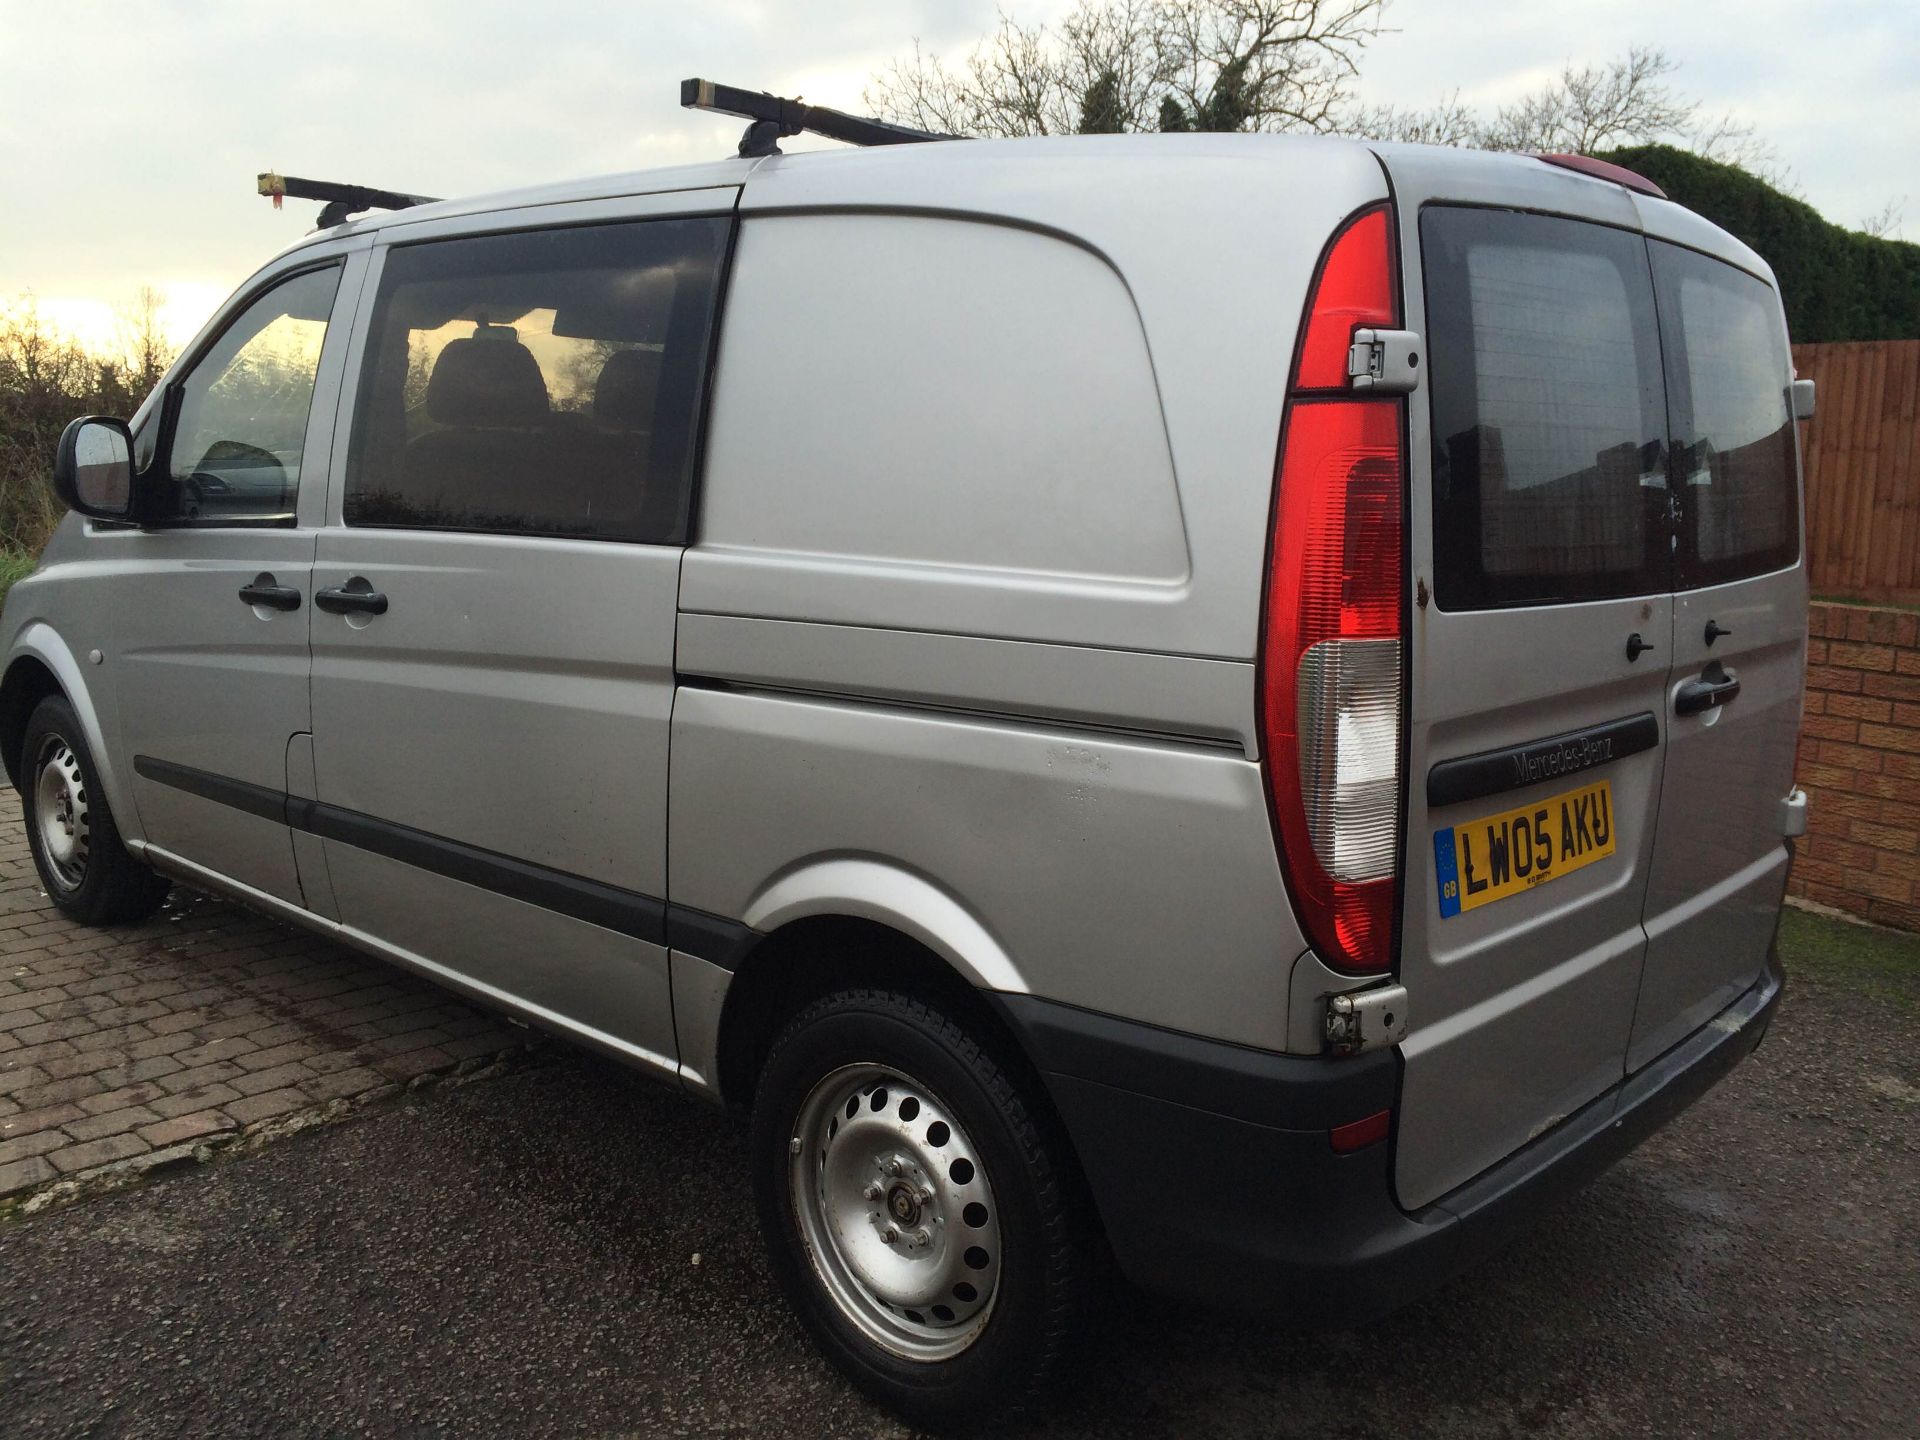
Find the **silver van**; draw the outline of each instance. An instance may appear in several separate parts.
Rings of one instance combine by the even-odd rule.
[[[85,923],[135,921],[176,881],[222,893],[420,973],[750,1116],[753,1202],[786,1293],[824,1352],[867,1390],[922,1422],[958,1425],[1035,1399],[1084,1329],[1106,1263],[1143,1287],[1310,1325],[1366,1319],[1432,1289],[1685,1106],[1759,1042],[1782,990],[1773,937],[1804,799],[1792,786],[1807,602],[1792,368],[1780,300],[1762,259],[1632,174],[1573,160],[1256,135],[933,143],[736,159],[349,218],[294,244],[238,290],[131,421],[75,421],[56,480],[73,513],[5,606],[0,741],[47,893]]]

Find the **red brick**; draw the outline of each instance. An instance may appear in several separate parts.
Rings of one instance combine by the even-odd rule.
[[[1813,738],[1850,743],[1860,738],[1859,721],[1841,716],[1823,715],[1808,715],[1802,721],[1802,734]]]
[[[1920,701],[1920,675],[1863,674],[1856,677],[1862,682],[1860,687],[1866,694],[1899,700]],[[1856,672],[1836,672],[1847,674],[1856,674]]]
[[[1883,764],[1883,752],[1860,745],[1849,745],[1834,741],[1820,741],[1819,761],[1824,765],[1839,766],[1844,770],[1881,771]],[[1849,784],[1849,778],[1843,773],[1838,784],[1842,789]]]
[[[1868,680],[1880,680],[1881,676],[1869,676],[1858,670],[1843,670],[1833,664],[1808,664],[1807,669],[1807,689],[1817,689],[1826,693],[1837,691],[1856,691],[1864,686]],[[1899,680],[1899,676],[1884,676],[1885,680]]]
[[[1898,710],[1904,709],[1912,712],[1915,718],[1899,718],[1897,723],[1906,724],[1920,723],[1920,706],[1897,706],[1885,699],[1849,694],[1834,694],[1820,697],[1826,701],[1824,713],[1830,716],[1846,716],[1854,719],[1885,723],[1896,718]]]
[[[1858,820],[1847,822],[1850,839],[1877,849],[1909,854],[1920,849],[1920,832]]]
[[[1920,753],[1920,730],[1896,726],[1860,723],[1858,739],[1862,745],[1908,753]]]
[[[1892,672],[1896,667],[1896,653],[1891,646],[1835,641],[1829,645],[1829,663],[1834,666],[1865,671]]]

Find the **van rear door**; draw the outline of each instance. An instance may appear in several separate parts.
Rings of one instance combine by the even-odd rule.
[[[1642,924],[1661,800],[1674,608],[1660,330],[1645,240],[1627,192],[1491,156],[1454,162],[1443,172],[1394,156],[1409,317],[1424,317],[1429,370],[1409,409],[1411,609],[1406,838],[1400,972],[1415,1024],[1405,1044],[1395,1183],[1403,1206],[1424,1205],[1493,1164],[1621,1080],[1647,948]],[[1480,193],[1510,192],[1514,209],[1446,203],[1451,182]]]
[[[1757,979],[1765,965],[1786,883],[1783,808],[1791,791],[1804,669],[1807,580],[1801,557],[1797,448],[1789,396],[1792,370],[1783,315],[1776,292],[1756,275],[1698,251],[1652,238],[1649,244],[1664,346],[1671,431],[1668,470],[1675,525],[1676,596],[1665,771],[1645,921],[1649,943],[1626,1068],[1635,1071],[1716,1015]]]

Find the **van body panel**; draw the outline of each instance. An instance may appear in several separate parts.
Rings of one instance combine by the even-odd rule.
[[[1251,665],[1245,663],[953,635],[682,612],[675,666],[682,677],[987,713],[1205,740],[1230,745],[1249,758],[1259,758]]]
[[[1011,958],[1022,987],[1050,999],[1268,1049],[1284,1049],[1287,972],[1303,946],[1278,873],[1259,768],[1221,751],[865,703],[690,686],[682,689],[673,717],[672,903],[764,926],[783,912],[762,902],[790,875],[837,860],[869,861],[915,880],[897,892],[945,902],[902,918],[905,928],[950,954],[990,946],[973,970],[993,980],[996,951]],[[820,891],[812,899],[823,911],[836,897]]]
[[[820,364],[806,333],[739,305],[739,296],[773,289],[754,267],[780,259],[779,212],[875,212],[951,216],[956,229],[979,235],[978,219],[1039,231],[1107,266],[1113,298],[1099,325],[1120,327],[1126,301],[1157,392],[1190,570],[1183,575],[1159,559],[1133,576],[1076,573],[1071,553],[1027,572],[740,547],[717,525],[689,552],[682,602],[688,610],[1001,637],[1246,660],[1254,656],[1274,457],[1295,333],[1319,251],[1343,217],[1387,194],[1380,168],[1363,146],[1274,137],[1111,137],[1074,141],[1072,156],[1049,140],[922,146],[770,158],[749,176],[742,194],[743,235],[721,345],[706,484],[710,495],[766,483],[765,473],[730,473],[728,428],[765,397],[731,387],[738,350],[751,347],[754,373],[778,366],[784,384],[802,383]],[[926,332],[871,312],[859,361],[831,374],[832,384],[858,387],[863,426],[884,434],[890,422],[888,353],[923,347]],[[942,382],[955,414],[992,414],[974,404],[974,375],[956,370]],[[1018,512],[977,516],[983,535],[1021,522]],[[898,554],[925,555],[908,516]],[[965,431],[937,436],[940,445],[973,445]],[[1064,430],[1098,440],[1091,421]],[[819,438],[805,430],[791,439],[802,450]],[[1039,494],[1051,477],[1035,472],[1028,483]],[[994,295],[976,294],[969,303],[990,308]],[[905,435],[902,447],[935,440]]]

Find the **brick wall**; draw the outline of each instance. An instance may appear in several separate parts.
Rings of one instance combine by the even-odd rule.
[[[1809,794],[1809,833],[1798,854],[1789,884],[1790,892],[1889,925],[1920,931],[1920,613],[1815,602],[1810,611],[1806,705],[1797,765],[1797,781]]]

